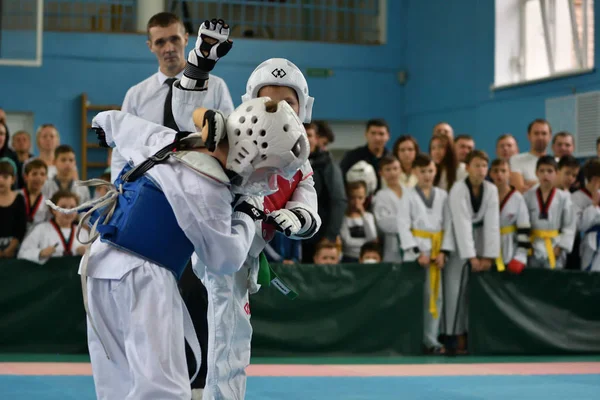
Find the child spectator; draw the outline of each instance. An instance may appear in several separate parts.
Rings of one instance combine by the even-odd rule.
[[[41,264],[43,264],[51,257],[83,255],[87,247],[79,240],[88,241],[88,232],[82,229],[79,234],[79,239],[76,234],[77,228],[75,221],[77,216],[76,214],[65,214],[51,210],[53,217],[50,221],[41,223],[35,226],[31,232],[27,235],[18,254],[18,258],[27,260]],[[71,209],[77,207],[78,203],[78,198],[74,193],[67,191],[57,191],[50,200],[59,207],[67,209]]]
[[[498,190],[500,214],[501,254],[496,261],[496,266],[499,271],[504,271],[507,266],[512,273],[520,273],[525,267],[527,260],[527,253],[531,248],[531,244],[529,239],[531,227],[530,226],[529,215],[525,201],[521,193],[509,184],[510,178],[510,168],[508,160],[504,159],[497,159],[492,162],[490,176]]]
[[[576,158],[570,155],[566,155],[561,157],[558,163],[558,177],[556,187],[564,191],[570,192],[571,189],[577,180],[579,173],[580,167],[579,163]]]
[[[361,181],[349,183],[347,186],[348,208],[342,224],[340,235],[342,240],[343,252],[343,262],[359,262],[360,248],[364,243],[375,240],[377,236],[375,222],[373,214],[365,210],[365,202],[367,194],[366,184]]]
[[[361,247],[359,261],[362,264],[374,264],[382,262],[382,251],[381,247],[377,241],[373,241],[366,243]]]
[[[108,191],[108,187],[106,186],[96,186],[94,192],[94,199],[97,199],[105,195]],[[110,183],[110,176],[111,178],[110,172],[104,172],[98,179],[103,180]]]
[[[576,254],[581,255],[580,264],[582,269],[586,271],[600,271],[600,207],[600,162],[600,158],[594,158],[589,160],[584,164],[583,169],[584,175],[587,182],[585,186],[571,195],[572,200],[576,216],[576,225],[578,230],[583,236],[579,247],[574,247],[570,255]],[[568,263],[572,262],[569,258]]]
[[[373,212],[375,216],[376,226],[383,235],[383,260],[386,262],[391,262],[402,263],[402,255],[400,250],[399,235],[400,228],[403,223],[408,225],[408,218],[405,217],[408,206],[400,183],[401,165],[398,159],[392,155],[386,155],[380,160],[379,167],[379,173],[383,182],[382,188],[375,195],[373,199]]]
[[[451,139],[444,135],[436,135],[431,138],[429,148],[430,155],[433,161],[436,165],[436,175],[434,181],[434,186],[438,187],[444,190],[449,191],[456,181],[463,180],[467,175],[464,163],[459,163],[456,157]]]
[[[533,255],[528,259],[528,267],[555,268],[563,269],[565,265],[567,253],[571,252],[576,229],[576,220],[570,193],[557,189],[555,185],[557,177],[557,171],[558,167],[554,157],[548,155],[539,157],[536,166],[536,174],[540,185],[527,191],[524,196],[530,214]]]
[[[47,166],[43,161],[37,158],[34,158],[24,164],[24,171],[25,187],[20,191],[25,201],[25,209],[27,220],[27,231],[29,232],[34,225],[43,222],[48,221],[51,217],[50,211],[45,202],[46,198],[42,193],[42,189],[47,179]]]
[[[56,176],[53,178],[49,178],[44,186],[43,191],[46,198],[52,198],[55,193],[62,190],[70,191],[74,193],[78,196],[79,204],[84,203],[90,200],[89,188],[75,184],[74,176],[76,175],[76,168],[75,153],[71,146],[65,145],[59,145],[55,151],[54,164],[56,168]]]
[[[26,228],[25,204],[22,196],[19,196],[17,192],[13,192],[11,188],[15,182],[16,164],[12,159],[6,158],[1,158],[0,163],[0,258],[14,258],[17,253],[17,249],[25,234]]]
[[[323,265],[334,265],[339,263],[340,257],[340,252],[337,244],[324,239],[316,245],[316,251],[313,260],[314,264]]]

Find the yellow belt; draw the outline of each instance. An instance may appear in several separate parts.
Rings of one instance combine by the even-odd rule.
[[[430,277],[430,293],[429,310],[434,318],[438,318],[438,312],[436,304],[436,301],[439,295],[441,283],[441,271],[434,262],[435,258],[440,254],[443,236],[443,231],[433,232],[413,229],[412,232],[413,236],[431,240],[431,248],[429,273]]]
[[[500,231],[501,236],[511,234],[517,232],[517,228],[516,225],[510,225],[501,228]],[[502,249],[499,257],[497,257],[496,261],[496,265],[499,272],[503,272],[506,268],[504,262],[503,263]]]
[[[556,265],[556,261],[551,239],[558,237],[560,233],[558,230],[532,230],[531,235],[531,241],[533,242],[534,239],[539,239],[544,240],[545,245],[551,269],[554,269]]]

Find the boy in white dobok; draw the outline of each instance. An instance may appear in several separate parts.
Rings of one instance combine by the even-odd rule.
[[[560,269],[564,268],[567,255],[572,249],[576,227],[576,220],[570,193],[559,189],[555,186],[558,166],[553,156],[543,156],[538,159],[536,166],[536,174],[539,181],[539,185],[527,191],[524,195],[529,214],[531,226],[532,255],[528,260],[528,267],[539,268]]]
[[[582,240],[579,248],[572,251],[579,251],[581,256],[581,269],[585,271],[600,271],[600,182],[600,158],[594,158],[589,160],[584,164],[583,169],[586,182],[586,186],[571,194],[571,199],[575,210],[577,230],[582,234]]]
[[[235,132],[241,127],[239,119],[257,117],[256,129],[264,132],[257,152],[249,152],[248,144],[232,133],[218,145],[212,157],[208,152],[190,151],[206,143],[197,135],[186,135],[128,114],[114,111],[101,113],[93,120],[102,144],[117,148],[135,166],[126,166],[108,192],[85,215],[92,225],[92,238],[100,235],[82,261],[81,275],[88,278],[83,300],[88,300],[88,342],[97,394],[99,399],[188,399],[192,398],[184,347],[184,336],[193,349],[199,365],[199,348],[194,329],[177,287],[177,281],[193,252],[214,274],[233,274],[241,268],[255,234],[255,220],[264,219],[265,215],[244,196],[235,200],[233,194],[251,194],[262,191],[279,175],[289,178],[308,160],[309,147],[301,122],[286,102],[274,103],[265,97],[242,104],[227,120],[228,132]]]
[[[269,269],[266,263],[260,263],[261,253],[268,242],[274,237],[277,229],[291,238],[300,240],[312,237],[322,224],[317,211],[317,198],[310,164],[308,160],[292,178],[277,177],[277,186],[263,192],[262,204],[265,212],[270,215],[269,223],[260,223],[243,268],[235,274],[219,276],[192,257],[195,272],[202,280],[207,289],[209,298],[208,319],[208,364],[205,391],[197,390],[193,391],[194,399],[212,400],[217,399],[237,400],[245,398],[246,382],[245,368],[249,365],[252,330],[250,315],[249,294],[256,293],[265,282],[258,282],[259,268]],[[243,101],[265,95],[274,100],[287,102],[303,122],[311,122],[313,99],[309,94],[306,80],[297,66],[285,59],[273,58],[261,63],[253,72],[248,80]],[[212,123],[221,119],[218,112],[213,115],[196,112],[193,119],[198,126],[208,119]],[[253,127],[253,119],[247,119],[240,131],[241,137],[255,138],[247,136],[247,130]],[[216,132],[211,141],[218,144],[223,132]],[[258,132],[253,129],[252,136]]]
[[[492,162],[490,176],[498,190],[500,209],[501,254],[496,260],[496,266],[499,272],[503,272],[507,267],[509,271],[518,274],[525,268],[527,261],[527,253],[531,246],[529,238],[531,229],[529,219],[529,215],[525,201],[521,193],[509,184],[510,176],[510,167],[508,161],[501,159],[497,159]]]
[[[406,203],[408,203],[409,223],[400,223],[400,242],[407,261],[417,260],[420,265],[427,270],[425,285],[424,331],[423,344],[428,354],[442,354],[446,351],[438,340],[440,321],[440,316],[442,309],[442,270],[446,263],[446,255],[454,251],[454,238],[452,230],[452,224],[447,199],[447,192],[432,185],[437,171],[435,164],[427,154],[417,154],[412,165],[412,171],[417,175],[417,185],[406,193]]]
[[[468,282],[469,268],[474,272],[485,271],[490,269],[493,263],[500,254],[500,233],[498,191],[493,183],[486,181],[489,159],[485,152],[478,150],[473,150],[466,158],[468,177],[455,183],[449,194],[449,201],[456,247],[456,251],[452,253],[444,271],[444,325],[443,329],[448,338],[447,353],[466,352],[466,335],[468,326],[468,302],[466,290]],[[461,345],[457,350],[457,344],[464,341],[465,345]]]

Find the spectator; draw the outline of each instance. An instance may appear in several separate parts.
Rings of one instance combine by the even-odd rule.
[[[561,269],[565,267],[567,254],[572,251],[576,229],[576,217],[570,194],[556,189],[556,175],[558,166],[553,156],[546,155],[540,157],[536,164],[536,171],[539,181],[538,187],[528,190],[524,196],[530,215],[532,234],[532,255],[528,261],[528,267],[538,268]]]
[[[6,114],[4,110],[0,108],[0,124],[6,124]]]
[[[52,198],[55,193],[62,190],[75,193],[78,197],[79,203],[84,203],[90,200],[90,193],[87,187],[76,184],[73,177],[76,175],[76,166],[75,153],[72,147],[68,145],[61,145],[56,148],[54,157],[56,170],[56,176],[47,180],[42,191],[46,198]]]
[[[449,191],[456,181],[463,180],[467,175],[465,164],[457,162],[451,140],[447,136],[441,135],[434,135],[430,141],[429,148],[430,155],[433,161],[436,165],[436,173],[434,181],[434,186],[438,187],[444,190]]]
[[[597,156],[600,157],[600,137],[596,140],[596,144]]]
[[[23,130],[20,130],[13,134],[11,143],[14,150],[17,155],[19,162],[22,164],[34,156],[31,152],[32,149],[31,136],[29,133]]]
[[[372,119],[367,122],[365,135],[367,142],[366,146],[359,147],[346,153],[340,165],[342,170],[343,176],[345,177],[350,168],[360,161],[366,161],[373,167],[374,171],[378,171],[378,164],[382,157],[389,153],[385,147],[390,137],[389,129],[387,123],[381,119]],[[381,188],[381,181],[377,180],[377,189]],[[358,260],[358,251],[356,257]]]
[[[563,155],[558,162],[558,170],[556,188],[569,192],[571,192],[572,187],[575,183],[580,172],[580,167],[579,163],[576,158],[570,155]]]
[[[0,158],[7,158],[13,161],[17,169],[16,170],[15,175],[17,178],[17,180],[13,182],[13,189],[19,188],[19,180],[18,178],[20,175],[19,161],[16,153],[8,147],[9,141],[9,133],[8,126],[4,123],[0,123]]]
[[[505,160],[508,162],[513,155],[518,154],[518,146],[516,140],[512,134],[503,134],[497,139],[496,146],[496,154],[498,159]]]
[[[0,163],[0,258],[14,258],[17,252],[18,247],[25,235],[26,227],[25,204],[23,198],[17,192],[13,192],[11,188],[15,182],[16,164],[12,159],[6,158],[1,158]]]
[[[43,161],[37,158],[34,158],[25,163],[24,170],[25,187],[21,189],[21,193],[25,201],[25,211],[27,219],[27,231],[29,232],[33,226],[42,222],[48,221],[51,216],[50,210],[46,205],[46,197],[43,195],[42,190],[47,179],[47,166]]]
[[[454,132],[452,127],[446,122],[441,122],[437,124],[436,124],[433,129],[432,136],[438,135],[442,135],[447,137],[448,138],[452,141],[454,140]]]
[[[383,235],[383,261],[402,263],[402,254],[400,250],[399,232],[401,223],[409,224],[409,219],[401,220],[408,209],[408,205],[403,194],[403,190],[400,184],[400,163],[398,159],[390,154],[381,159],[379,169],[379,173],[387,187],[378,191],[374,197],[373,202],[373,212],[375,216],[376,225],[378,229]]]
[[[329,145],[335,142],[335,136],[329,125],[324,121],[313,121],[316,126],[317,142],[318,142],[317,147],[323,151],[327,151]]]
[[[11,142],[13,150],[14,150],[17,156],[18,162],[17,166],[18,172],[18,179],[17,186],[22,189],[25,185],[23,174],[23,164],[28,160],[34,156],[31,152],[31,137],[29,133],[25,131],[21,130],[13,134]]]
[[[400,175],[399,180],[401,185],[407,188],[415,187],[417,180],[416,175],[412,173],[412,165],[415,159],[416,155],[420,153],[419,147],[416,139],[408,135],[403,135],[398,138],[393,147],[393,153],[395,157],[397,157],[400,162]],[[385,180],[381,183],[385,185]]]
[[[547,154],[547,148],[552,136],[550,124],[545,119],[536,119],[529,124],[528,129],[528,139],[530,143],[530,148],[529,152],[517,154],[511,157],[510,162],[510,167],[513,173],[511,175],[511,183],[515,188],[521,192],[525,192],[538,183],[538,179],[536,175],[536,165],[538,158]]]
[[[277,232],[272,241],[267,244],[264,251],[268,261],[286,264],[294,264],[299,263],[302,259],[302,246],[301,241],[291,239],[279,232]]]
[[[53,216],[51,220],[37,225],[32,230],[25,238],[17,257],[41,264],[47,262],[49,258],[53,257],[72,256],[77,255],[82,256],[86,250],[86,246],[80,242],[80,238],[84,241],[88,241],[88,235],[87,231],[83,229],[77,235],[76,214],[66,214],[51,210]],[[67,191],[57,191],[50,200],[59,207],[69,209],[77,208],[78,202],[77,194]]]
[[[376,264],[382,262],[382,252],[381,247],[377,241],[371,241],[373,242],[368,242],[363,245],[360,250],[360,254],[359,261],[362,264]]]
[[[371,213],[365,210],[366,190],[366,184],[360,181],[347,184],[347,193],[349,202],[347,212],[342,224],[340,235],[342,240],[343,254],[342,262],[358,262],[359,260],[361,246],[365,243],[376,239],[377,235],[374,217]]]
[[[188,35],[182,22],[176,15],[166,12],[161,12],[151,17],[147,24],[147,45],[150,51],[155,55],[158,62],[158,71],[143,81],[133,86],[127,91],[122,106],[122,111],[132,114],[152,122],[174,129],[179,130],[173,114],[176,107],[172,107],[171,102],[176,100],[177,94],[173,87],[174,83],[183,76],[187,61],[185,50],[188,43]],[[223,79],[210,74],[208,88],[204,91],[187,91],[186,96],[186,102],[202,107],[219,110],[226,115],[233,111],[233,103],[227,86]],[[113,149],[111,156],[111,178],[113,182],[126,164],[126,160],[121,156],[117,150]]]
[[[39,158],[47,164],[48,168],[48,178],[49,180],[53,179],[56,174],[56,168],[54,164],[55,152],[56,148],[60,145],[60,138],[59,133],[55,126],[51,124],[43,124],[38,129],[36,133],[36,140],[39,151]]]
[[[344,181],[341,171],[338,165],[334,163],[332,158],[329,152],[319,147],[318,127],[315,123],[305,124],[311,152],[309,158],[313,171],[314,186],[318,199],[318,211],[321,218],[322,224],[320,229],[312,238],[302,241],[302,254],[304,263],[308,263],[312,262],[316,246],[323,238],[335,243],[338,234],[339,235],[347,204]]]
[[[566,156],[573,156],[574,150],[574,137],[570,132],[563,131],[554,135],[552,142],[552,151],[558,164],[562,158]],[[578,169],[578,172],[573,183],[569,189],[571,193],[579,189],[585,186],[585,178],[583,173],[583,169]]]
[[[316,250],[313,259],[313,263],[319,265],[334,265],[339,263],[340,257],[340,252],[336,243],[331,242],[325,239],[323,240],[316,246]]]
[[[473,139],[470,135],[463,134],[457,136],[454,140],[454,149],[457,159],[459,163],[465,163],[468,155],[475,147],[475,143]]]

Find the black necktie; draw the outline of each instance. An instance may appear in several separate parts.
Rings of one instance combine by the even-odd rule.
[[[163,124],[164,126],[178,131],[179,129],[175,121],[172,111],[172,103],[171,105],[172,100],[173,84],[176,80],[176,78],[169,78],[164,82],[169,85],[169,89],[164,105]]]

